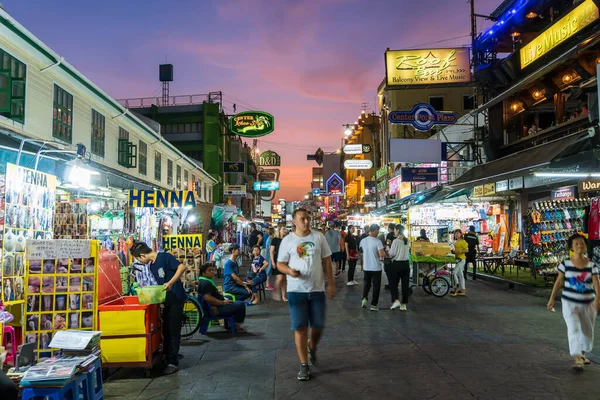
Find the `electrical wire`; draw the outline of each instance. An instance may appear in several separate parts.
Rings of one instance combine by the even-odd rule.
[[[424,46],[446,42],[454,40],[461,39],[467,37],[471,37],[470,33],[466,35],[464,35],[446,39],[436,41],[425,43],[424,43],[410,47],[407,47],[407,49],[413,49]]]

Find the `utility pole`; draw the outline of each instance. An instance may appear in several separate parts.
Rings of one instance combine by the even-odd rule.
[[[478,64],[478,55],[476,50],[477,30],[477,15],[475,12],[475,0],[470,0],[471,22],[471,45],[472,59],[471,66],[472,70],[473,94],[473,107],[475,111],[478,106],[478,92],[477,83],[475,78],[475,74]],[[475,112],[473,115],[473,138],[474,144],[473,149],[475,153],[474,158],[478,164],[481,163],[481,158],[479,152],[479,142],[478,131],[479,127],[478,125],[479,113]]]

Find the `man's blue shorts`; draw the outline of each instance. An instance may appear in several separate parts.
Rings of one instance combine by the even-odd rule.
[[[314,329],[322,329],[325,327],[326,305],[325,292],[312,292],[308,293],[300,292],[288,292],[288,300],[291,318],[291,326],[292,330],[298,330],[310,327]]]

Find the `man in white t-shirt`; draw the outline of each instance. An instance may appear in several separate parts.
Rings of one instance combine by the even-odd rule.
[[[381,285],[383,259],[385,255],[383,244],[378,238],[379,231],[380,227],[376,224],[372,224],[369,229],[369,236],[360,241],[360,249],[363,255],[363,266],[365,285],[363,291],[362,302],[361,304],[362,308],[366,308],[368,303],[368,295],[373,284],[373,294],[370,311],[378,311],[378,303]]]
[[[325,294],[330,298],[335,297],[335,284],[333,275],[331,257],[332,253],[323,234],[317,231],[310,231],[310,217],[307,210],[299,208],[293,211],[293,219],[296,230],[283,239],[279,248],[277,268],[281,273],[288,275],[287,282],[288,301],[290,309],[292,328],[295,332],[295,341],[301,364],[298,380],[310,380],[309,360],[312,365],[316,364],[316,350],[324,328],[326,307]],[[329,285],[325,289],[325,274]],[[310,325],[310,341],[308,329]]]

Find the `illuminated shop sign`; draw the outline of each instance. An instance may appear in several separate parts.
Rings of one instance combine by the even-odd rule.
[[[416,130],[423,131],[428,131],[435,125],[450,125],[455,123],[458,119],[457,115],[452,112],[445,112],[437,111],[429,104],[422,103],[414,106],[411,111],[393,111],[389,113],[389,122],[395,124],[412,125]]]
[[[525,68],[543,56],[551,50],[565,42],[568,39],[599,18],[599,10],[592,0],[585,0],[585,1],[554,24],[540,35],[520,49],[521,70]]]
[[[470,71],[470,57],[468,48],[448,48],[444,49],[395,50],[387,50],[385,56],[387,80],[387,86],[424,85],[468,82],[471,80]]]
[[[133,208],[171,208],[196,207],[196,199],[193,191],[165,191],[143,190],[129,190],[129,206]]]
[[[235,135],[246,137],[257,137],[264,136],[274,131],[274,117],[270,114],[258,111],[247,111],[249,112],[244,112],[234,115],[230,120],[230,131]]]

